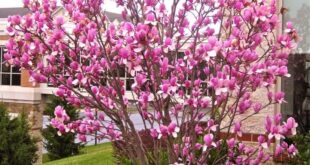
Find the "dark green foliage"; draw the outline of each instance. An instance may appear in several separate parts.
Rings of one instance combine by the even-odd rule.
[[[75,133],[68,133],[61,135],[63,136],[58,136],[57,131],[56,129],[51,126],[47,126],[42,132],[42,134],[45,140],[44,141],[44,147],[47,149],[49,158],[52,160],[60,159],[66,157],[78,154],[81,147],[83,147],[83,144],[74,142],[76,135]],[[55,117],[54,112],[55,107],[59,105],[63,106],[71,120],[74,120],[78,118],[78,112],[74,107],[70,106],[67,102],[62,100],[62,99],[55,96],[50,96],[49,101],[50,101],[47,105],[45,109],[44,114],[50,116],[50,118],[54,118]]]
[[[0,165],[30,165],[34,163],[37,159],[36,150],[37,152],[36,140],[32,138],[29,134],[29,126],[27,122],[26,115],[22,114],[17,118],[10,120],[8,115],[4,106],[0,104]]]
[[[310,132],[303,134],[298,134],[291,138],[286,141],[289,143],[294,143],[298,150],[298,154],[294,158],[290,160],[290,164],[298,164],[309,165],[310,163]]]

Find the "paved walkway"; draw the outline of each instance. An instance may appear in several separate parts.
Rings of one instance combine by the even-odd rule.
[[[135,126],[137,130],[141,130],[144,129],[143,122],[139,114],[137,113],[133,114],[132,113],[130,117],[131,119],[134,123]],[[47,125],[49,125],[49,116],[43,116],[43,128],[46,128]],[[87,136],[88,141],[89,140],[86,145],[91,145],[95,144],[95,140],[93,136]],[[110,141],[106,139],[103,140],[97,142],[100,143],[104,143]],[[44,147],[43,153],[46,153],[47,152],[45,148]],[[77,142],[80,142],[78,141],[80,140],[76,139]],[[84,116],[82,112],[81,115],[82,116]]]
[[[136,113],[134,113],[130,115],[131,120],[133,121],[135,126],[137,130],[141,130],[144,129],[143,121],[142,120],[140,114]],[[47,125],[49,125],[49,117],[47,116],[43,116],[43,128],[46,128]],[[86,138],[90,141],[85,145],[92,145],[96,142],[95,141],[93,136],[89,136]],[[98,143],[104,143],[110,141],[106,139],[104,140],[98,141]],[[83,112],[82,114],[81,112],[80,116],[84,116]],[[46,152],[45,148],[43,152],[46,153]],[[76,139],[77,142],[80,140]],[[172,119],[175,121],[176,121],[176,119]],[[108,118],[107,120],[109,120]]]

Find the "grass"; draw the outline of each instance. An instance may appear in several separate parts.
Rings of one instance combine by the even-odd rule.
[[[99,144],[95,146],[87,146],[81,150],[81,154],[74,156],[58,160],[53,161],[45,162],[49,160],[48,159],[47,154],[43,155],[43,162],[47,163],[43,163],[43,165],[109,165],[114,164],[113,151],[111,144],[112,143],[102,143],[104,144]]]

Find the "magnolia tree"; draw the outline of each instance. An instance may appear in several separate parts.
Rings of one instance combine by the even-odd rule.
[[[221,131],[242,136],[242,123],[251,116],[258,114],[268,106],[284,102],[284,93],[273,91],[277,77],[288,76],[287,65],[288,54],[296,47],[297,34],[291,23],[287,23],[284,34],[274,34],[279,24],[279,13],[276,7],[276,0],[193,0],[119,0],[115,2],[122,10],[122,19],[117,23],[111,22],[103,9],[106,4],[103,0],[62,0],[62,5],[67,14],[63,16],[52,15],[57,9],[56,0],[24,0],[24,4],[32,13],[22,16],[9,16],[7,31],[11,37],[6,44],[8,51],[5,57],[10,64],[17,65],[30,71],[31,79],[34,83],[44,83],[49,82],[58,87],[56,95],[65,99],[71,104],[85,111],[85,117],[79,120],[71,121],[63,107],[58,106],[55,110],[56,117],[50,123],[58,129],[60,135],[70,131],[78,133],[80,140],[87,141],[86,135],[95,135],[99,138],[107,138],[113,141],[122,139],[126,144],[127,157],[135,164],[161,164],[165,157],[169,163],[200,164],[257,164],[267,161],[273,154],[267,152],[275,139],[282,141],[286,137],[295,134],[297,125],[292,117],[283,123],[280,115],[267,117],[265,124],[266,132],[259,136],[257,146],[250,146],[229,136],[220,136]],[[152,149],[148,148],[130,116],[133,108],[142,120],[145,132],[149,135],[148,141],[152,143]],[[297,152],[295,146],[282,142],[276,145],[275,156],[284,152],[293,155]],[[253,95],[259,88],[268,90],[265,102],[254,100]],[[120,77],[124,70],[134,81],[130,91],[126,93],[125,81]],[[180,51],[184,52],[184,56],[177,56]]]

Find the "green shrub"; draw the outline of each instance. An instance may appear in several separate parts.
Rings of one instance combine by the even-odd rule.
[[[44,141],[44,146],[47,150],[48,152],[48,156],[50,160],[54,160],[64,158],[69,156],[76,155],[79,153],[80,148],[84,146],[82,143],[76,143],[75,141],[76,133],[67,133],[60,136],[57,135],[57,130],[51,126],[50,125],[42,131],[42,134],[45,140]],[[71,106],[65,101],[55,96],[51,96],[47,99],[49,99],[49,103],[47,103],[47,105],[45,109],[44,114],[50,116],[50,118],[54,118],[55,117],[54,112],[55,107],[59,105],[63,106],[71,120],[76,120],[78,117],[78,112],[75,108]]]
[[[34,163],[37,159],[37,155],[36,154],[37,148],[36,144],[37,140],[32,138],[29,134],[29,126],[27,122],[26,115],[22,114],[17,118],[11,120],[6,111],[6,107],[0,104],[0,165],[30,165]]]
[[[294,143],[298,150],[298,153],[295,158],[294,158],[290,160],[290,164],[298,164],[309,165],[310,163],[310,132],[303,134],[298,134],[291,138],[286,142],[290,143]]]

